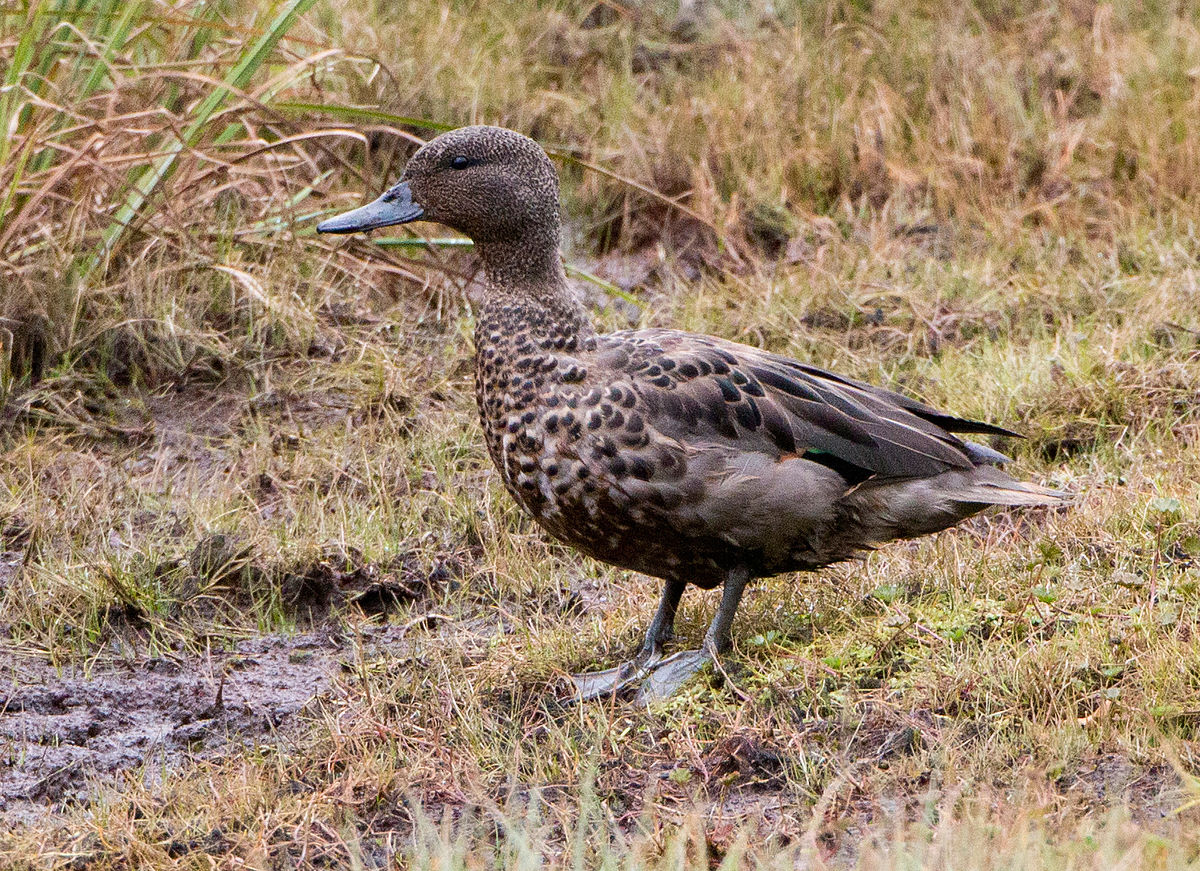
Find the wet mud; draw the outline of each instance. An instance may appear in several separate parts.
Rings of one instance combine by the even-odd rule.
[[[327,633],[313,632],[291,636],[262,636],[240,642],[231,650],[200,657],[141,657],[116,664],[58,669],[41,657],[0,646],[0,820],[10,823],[30,822],[48,812],[93,797],[98,787],[115,785],[130,776],[153,779],[194,761],[217,757],[252,744],[285,742],[304,728],[304,713],[326,691],[344,656],[342,640]]]

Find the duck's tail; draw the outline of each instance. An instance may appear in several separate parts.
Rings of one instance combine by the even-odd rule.
[[[841,503],[861,540],[875,544],[897,538],[908,538],[932,533],[950,526],[993,505],[1006,506],[1051,506],[1063,504],[1070,499],[1069,493],[1017,480],[993,465],[980,465],[968,470],[954,469],[932,477],[901,480],[868,480],[845,496]]]
[[[987,505],[1022,506],[1053,506],[1069,502],[1073,496],[1066,491],[1044,487],[1036,484],[1015,480],[1001,473],[994,479],[977,473],[970,482],[947,493],[948,497],[957,503],[981,503]]]
[[[965,446],[968,456],[976,466],[974,472],[964,478],[961,486],[949,490],[948,494],[954,501],[964,503],[978,503],[1011,506],[1047,506],[1060,504],[1070,500],[1072,495],[1067,492],[1013,479],[998,469],[1012,461],[1009,457],[989,447],[974,442],[966,441]]]

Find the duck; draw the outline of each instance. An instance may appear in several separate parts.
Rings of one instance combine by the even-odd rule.
[[[635,657],[612,668],[573,676],[570,698],[576,702],[633,690],[645,702],[668,698],[707,664],[731,649],[734,615],[750,581],[785,573],[810,572],[863,555],[890,541],[930,535],[993,506],[1056,506],[1068,498],[1062,491],[1015,479],[1001,468],[1009,458],[961,435],[1016,436],[1003,427],[955,416],[898,392],[842,376],[791,358],[721,338],[659,327],[599,333],[568,285],[559,249],[562,233],[557,172],[537,142],[508,128],[474,125],[441,133],[414,152],[398,182],[373,202],[318,223],[318,233],[353,233],[418,221],[437,222],[471,238],[486,284],[475,315],[475,394],[486,448],[508,493],[550,536],[599,561],[661,580],[662,596]],[[666,654],[682,595],[688,586],[722,590],[718,607],[699,647]]]

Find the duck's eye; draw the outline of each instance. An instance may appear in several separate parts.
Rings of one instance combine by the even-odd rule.
[[[472,165],[472,161],[467,157],[463,155],[457,155],[451,159],[450,166],[452,169],[459,170],[464,169]]]

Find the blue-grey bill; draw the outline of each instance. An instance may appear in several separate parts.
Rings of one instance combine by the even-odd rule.
[[[319,233],[352,233],[401,224],[420,219],[424,213],[423,208],[412,199],[412,193],[407,182],[400,182],[371,203],[321,222],[315,227]]]

